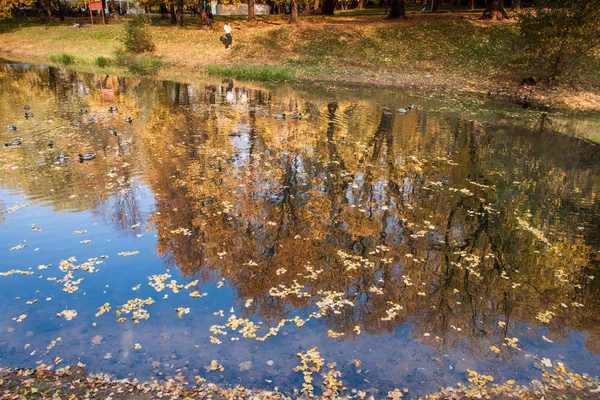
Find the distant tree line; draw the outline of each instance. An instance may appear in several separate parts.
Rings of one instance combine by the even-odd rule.
[[[401,18],[406,16],[406,6],[417,7],[422,10],[436,12],[442,11],[447,7],[456,7],[485,8],[484,18],[501,19],[507,16],[506,8],[518,10],[523,6],[534,6],[536,2],[517,0],[257,0],[220,0],[221,3],[237,5],[248,4],[248,20],[255,20],[254,9],[254,3],[269,4],[272,13],[285,13],[291,15],[292,23],[297,23],[299,13],[305,13],[327,15],[334,15],[335,11],[348,10],[361,10],[372,7],[385,8],[389,18]],[[0,16],[38,16],[44,21],[51,18],[80,17],[88,12],[85,2],[74,3],[63,0],[0,0]],[[163,18],[170,18],[173,24],[183,26],[184,9],[191,11],[193,15],[204,15],[210,7],[210,1],[204,0],[142,0],[137,3],[147,12],[160,13]],[[120,7],[115,0],[101,0],[105,9],[107,5],[110,12],[117,22],[121,13]]]

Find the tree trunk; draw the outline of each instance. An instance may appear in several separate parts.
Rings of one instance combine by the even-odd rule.
[[[51,0],[41,0],[41,6],[42,10],[40,14],[40,18],[42,22],[47,22],[52,19],[52,7],[50,1]]]
[[[160,8],[161,18],[159,19],[163,20],[166,19],[168,14],[168,10],[166,4],[162,3],[160,4]]]
[[[474,10],[474,8],[475,10],[476,0],[471,0],[471,10]]]
[[[521,0],[513,0],[512,8],[514,12],[519,12],[521,8]]]
[[[435,12],[440,11],[442,7],[442,0],[433,0],[433,4],[432,11]]]
[[[120,19],[119,10],[116,5],[115,0],[109,0],[109,11],[111,12],[116,23],[118,24],[120,23]]]
[[[313,10],[316,11],[319,9],[320,5],[320,0],[315,0],[315,1],[314,5]]]
[[[405,0],[392,0],[391,3],[390,13],[388,14],[387,18],[390,19],[406,18],[405,5]]]
[[[357,5],[355,9],[358,10],[363,10],[364,8],[364,0],[359,0]]]
[[[175,6],[173,2],[171,2],[169,3],[170,13],[171,22],[174,26],[177,22],[177,20],[175,10]]]
[[[248,0],[248,11],[247,18],[248,16],[248,21],[252,21],[255,20],[254,6],[255,2],[254,0]]]
[[[177,0],[177,26],[179,27],[183,27],[184,25],[183,21],[184,13],[183,15],[184,4],[184,0]]]
[[[292,0],[291,3],[291,15],[289,23],[292,24],[298,24],[298,7],[297,0]]]
[[[508,17],[507,13],[503,6],[503,0],[486,0],[486,6],[483,14],[481,19],[489,19],[493,21],[498,21]]]
[[[323,0],[322,11],[322,15],[334,15],[335,8],[336,6],[337,0]]]
[[[56,2],[59,19],[62,21],[64,21],[65,17],[65,7],[61,2],[60,0]]]

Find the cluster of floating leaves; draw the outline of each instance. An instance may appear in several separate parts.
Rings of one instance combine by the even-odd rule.
[[[139,254],[139,251],[135,250],[136,251],[132,251],[120,252],[117,254],[120,256],[125,257],[133,255]]]
[[[127,303],[123,304],[120,309],[116,310],[117,322],[125,322],[127,318],[120,316],[123,314],[132,314],[131,320],[138,325],[140,320],[146,320],[150,317],[148,311],[143,307],[149,305],[154,304],[155,301],[150,297],[146,299],[136,298],[128,300]]]

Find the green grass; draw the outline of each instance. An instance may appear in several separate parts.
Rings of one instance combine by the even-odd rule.
[[[68,54],[56,54],[48,56],[52,62],[53,62],[65,65],[68,65],[76,63],[77,61],[76,57],[73,56]]]
[[[154,56],[147,53],[136,55],[126,51],[124,49],[120,49],[115,52],[115,64],[127,68],[132,73],[136,75],[149,75],[155,73],[161,65],[161,61]]]
[[[140,55],[134,58],[134,62],[126,66],[135,74],[142,75],[146,75],[153,74],[159,68],[161,64],[159,60],[151,56]]]
[[[207,73],[212,76],[219,76],[230,77],[243,80],[254,80],[270,82],[287,81],[292,80],[296,74],[296,69],[291,67],[283,67],[270,65],[258,66],[231,66],[209,65],[207,68]]]

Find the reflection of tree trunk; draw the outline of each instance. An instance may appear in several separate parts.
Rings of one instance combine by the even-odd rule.
[[[185,106],[189,106],[190,105],[190,101],[188,88],[188,84],[184,84],[182,85],[183,97],[183,103]]]
[[[380,123],[374,135],[373,140],[373,146],[372,161],[374,161],[379,157],[381,150],[383,146],[383,142],[386,137],[386,133],[390,131],[392,127],[393,114],[387,110],[382,113]]]
[[[479,159],[480,141],[481,127],[480,129],[481,124],[475,121],[471,121],[470,137],[469,144],[469,158],[471,165],[475,165]],[[477,180],[476,176],[469,177],[473,180]]]
[[[180,101],[180,92],[181,84],[176,82],[174,92],[175,93],[173,103],[174,107],[175,106],[179,105]]]
[[[125,94],[126,92],[126,80],[124,77],[120,77],[118,78],[119,86],[119,94]]]
[[[54,67],[48,67],[49,78],[48,83],[49,81],[49,87],[54,93],[56,90],[57,86],[57,82],[56,73],[57,69]]]
[[[338,103],[336,102],[332,102],[334,103],[330,103],[327,105],[329,116],[329,122],[327,132],[327,138],[330,142],[333,138],[333,136],[335,124],[333,123],[335,118],[335,114],[338,108]]]
[[[374,204],[373,197],[373,169],[372,165],[375,165],[381,154],[384,142],[387,143],[387,139],[389,139],[389,132],[391,131],[393,118],[393,114],[387,110],[383,110],[380,122],[374,134],[372,142],[373,150],[371,157],[371,162],[367,164],[367,166],[364,178],[363,189],[364,194],[366,197],[361,203],[365,204],[368,212],[365,216],[370,217],[372,214],[372,208],[371,204]]]
[[[332,229],[342,223],[337,218],[342,211],[338,204],[339,201],[338,192],[343,192],[347,185],[346,181],[340,178],[340,171],[345,171],[346,167],[343,158],[339,156],[337,146],[334,140],[335,126],[335,116],[339,106],[337,102],[332,102],[327,105],[328,111],[328,118],[329,122],[326,134],[327,140],[327,146],[330,163],[327,164],[327,172],[334,178],[326,180],[325,191],[331,205],[330,210],[330,219]],[[341,201],[347,201],[346,197],[342,196]],[[334,163],[331,161],[339,161]]]
[[[256,123],[256,112],[254,108],[249,111],[249,119],[248,123],[249,127],[249,155],[250,165],[254,165],[254,157],[253,159],[255,145],[256,145],[257,134]]]
[[[544,131],[546,120],[547,122],[548,115],[546,112],[542,112],[541,114],[541,118],[539,124],[540,125],[539,130],[539,135],[542,135]],[[548,120],[550,123],[551,126],[551,122]]]

